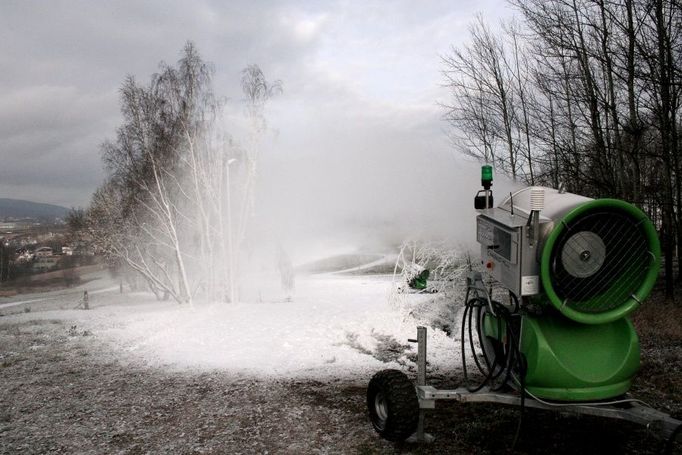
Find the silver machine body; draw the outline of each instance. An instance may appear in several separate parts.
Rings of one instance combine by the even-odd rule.
[[[481,258],[484,266],[494,279],[517,296],[530,296],[539,294],[542,290],[539,276],[540,262],[544,241],[559,220],[572,209],[593,199],[544,187],[526,187],[512,194],[503,200],[497,207],[481,210],[477,218],[477,240],[481,245]]]

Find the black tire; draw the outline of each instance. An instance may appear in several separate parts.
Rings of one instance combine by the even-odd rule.
[[[403,441],[413,434],[417,428],[419,416],[419,403],[414,384],[403,372],[396,370],[382,370],[374,375],[369,383],[367,391],[367,404],[371,423],[381,437],[390,441]]]

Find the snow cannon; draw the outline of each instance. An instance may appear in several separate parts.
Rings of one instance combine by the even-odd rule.
[[[639,366],[639,344],[637,335],[627,316],[645,300],[654,286],[659,273],[660,247],[655,227],[641,210],[624,201],[612,199],[592,199],[550,188],[528,187],[511,194],[496,207],[481,209],[477,219],[477,239],[481,246],[482,263],[491,278],[509,292],[515,316],[506,321],[500,321],[493,308],[482,307],[478,313],[484,354],[490,369],[501,368],[499,357],[509,348],[506,331],[508,324],[518,324],[517,349],[524,366],[513,372],[518,385],[522,374],[525,389],[537,397],[565,401],[601,400],[624,394],[629,388],[631,381]]]
[[[682,433],[682,422],[635,399],[625,396],[639,367],[639,339],[628,316],[646,300],[655,283],[660,269],[660,246],[654,226],[641,210],[624,201],[612,199],[593,199],[551,188],[528,187],[509,195],[497,207],[493,207],[492,168],[485,165],[482,171],[483,189],[476,194],[473,205],[479,212],[476,222],[481,255],[481,268],[470,266],[466,278],[466,293],[459,326],[460,356],[463,377],[459,388],[439,389],[427,384],[427,327],[417,327],[417,338],[408,340],[417,344],[417,377],[414,383],[404,372],[394,369],[380,371],[370,379],[367,391],[369,418],[375,430],[384,438],[392,441],[411,440],[428,443],[434,437],[425,432],[425,411],[435,409],[436,400],[448,400],[463,403],[493,403],[516,406],[536,409],[625,420],[659,429],[671,448]],[[480,374],[471,376],[472,363]]]

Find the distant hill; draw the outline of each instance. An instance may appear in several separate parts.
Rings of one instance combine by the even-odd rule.
[[[7,217],[18,218],[27,218],[46,219],[63,218],[70,210],[64,207],[50,204],[32,202],[30,201],[4,198],[0,198],[0,220]]]

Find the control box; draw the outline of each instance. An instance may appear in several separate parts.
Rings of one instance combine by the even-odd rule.
[[[481,245],[481,257],[484,266],[493,278],[517,296],[530,296],[539,294],[541,289],[539,273],[541,253],[537,238],[543,238],[538,234],[532,232],[533,227],[528,221],[530,215],[522,212],[514,214],[507,210],[500,208],[484,209],[477,217],[477,240]],[[550,220],[540,216],[539,225],[539,231],[547,229]]]

